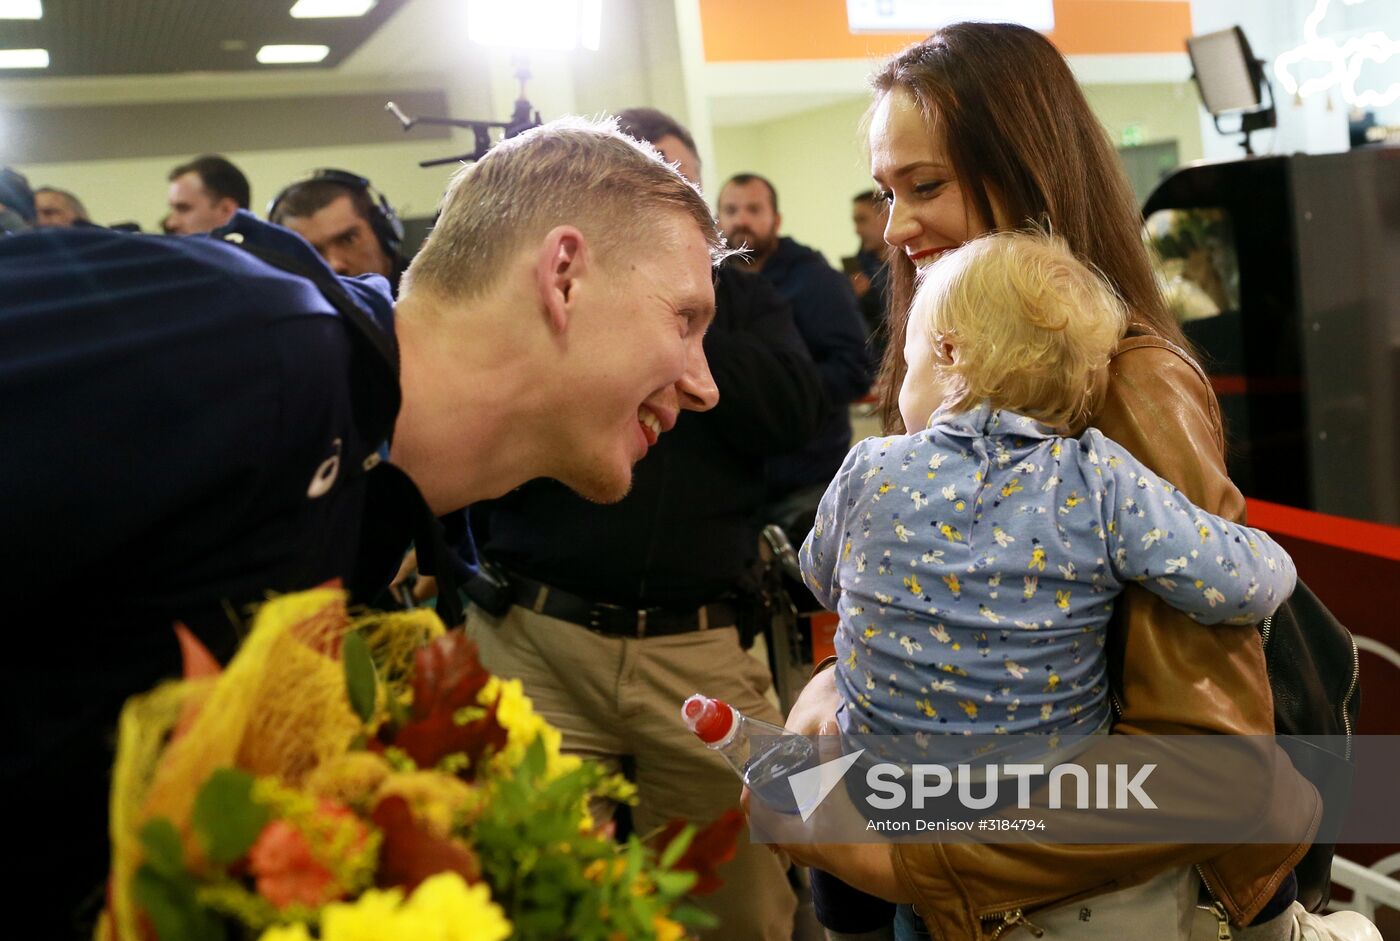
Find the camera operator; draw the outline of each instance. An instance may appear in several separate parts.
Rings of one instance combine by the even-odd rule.
[[[322,169],[282,190],[270,203],[267,214],[269,221],[290,228],[307,240],[338,276],[376,274],[387,277],[395,294],[408,261],[402,256],[403,227],[398,215],[385,196],[375,190],[367,178],[344,170]]]

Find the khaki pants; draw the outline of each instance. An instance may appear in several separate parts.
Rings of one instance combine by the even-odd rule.
[[[703,746],[680,720],[680,705],[686,697],[698,691],[725,701],[746,714],[782,725],[782,718],[764,694],[771,683],[767,668],[741,650],[733,627],[639,640],[607,637],[517,606],[496,620],[474,606],[468,613],[466,632],[478,645],[483,665],[502,676],[520,679],[537,712],[562,732],[564,750],[617,768],[619,756],[633,756],[640,804],[632,809],[636,831],[644,835],[677,817],[703,826],[738,804],[742,784],[723,758]],[[744,831],[735,859],[718,870],[725,884],[718,892],[695,900],[719,918],[721,926],[704,936],[712,938],[791,941],[796,901],[782,865],[766,846],[750,844]]]

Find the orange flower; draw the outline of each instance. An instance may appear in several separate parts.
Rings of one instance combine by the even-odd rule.
[[[315,859],[302,832],[284,819],[267,823],[249,852],[249,869],[255,877],[258,892],[279,910],[295,904],[318,907],[336,899],[342,894],[331,872]]]
[[[344,897],[346,889],[338,883],[334,873],[314,854],[304,831],[286,820],[281,819],[268,822],[248,852],[249,871],[255,878],[258,892],[276,908],[283,909],[299,904],[315,908]],[[319,815],[341,821],[356,819],[349,809],[332,801],[322,800],[318,809]],[[362,845],[367,834],[361,826],[357,843]]]

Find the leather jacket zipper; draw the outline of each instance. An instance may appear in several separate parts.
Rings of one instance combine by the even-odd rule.
[[[1015,927],[1023,927],[1036,938],[1044,937],[1045,931],[1033,923],[1024,915],[1022,908],[996,915],[989,917],[993,919],[1000,919],[1000,923],[991,936],[992,941],[996,941],[1001,938],[1004,933]]]
[[[1209,908],[1210,913],[1217,919],[1217,941],[1232,941],[1232,933],[1230,927],[1228,916],[1224,909],[1223,905],[1218,901],[1214,901]]]
[[[1228,914],[1223,905],[1218,899],[1215,889],[1210,884],[1201,865],[1197,863],[1194,867],[1204,887],[1211,898],[1211,903],[1208,909],[1211,914],[1217,921],[1217,941],[1231,941],[1232,937]]]
[[[1349,705],[1357,687],[1359,675],[1359,652],[1354,638],[1348,630],[1348,636],[1351,644],[1353,669],[1350,684],[1342,703],[1342,714],[1346,736],[1345,757],[1350,762],[1352,751],[1352,727],[1348,709]]]

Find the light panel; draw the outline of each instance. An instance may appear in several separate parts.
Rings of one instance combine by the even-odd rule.
[[[322,61],[329,53],[329,47],[324,45],[265,45],[259,49],[256,58],[259,63],[270,64],[314,63]]]
[[[47,68],[50,64],[49,52],[45,49],[12,49],[8,50],[0,50],[0,69],[36,69]]]
[[[43,14],[41,0],[0,0],[0,19],[31,20],[40,20]]]
[[[293,18],[314,18],[355,17],[362,16],[375,6],[376,0],[298,0],[289,12]]]
[[[567,51],[581,47],[592,50],[600,47],[602,0],[518,0],[512,3],[504,3],[499,0],[467,0],[467,19],[468,39],[478,44],[513,48]]]

